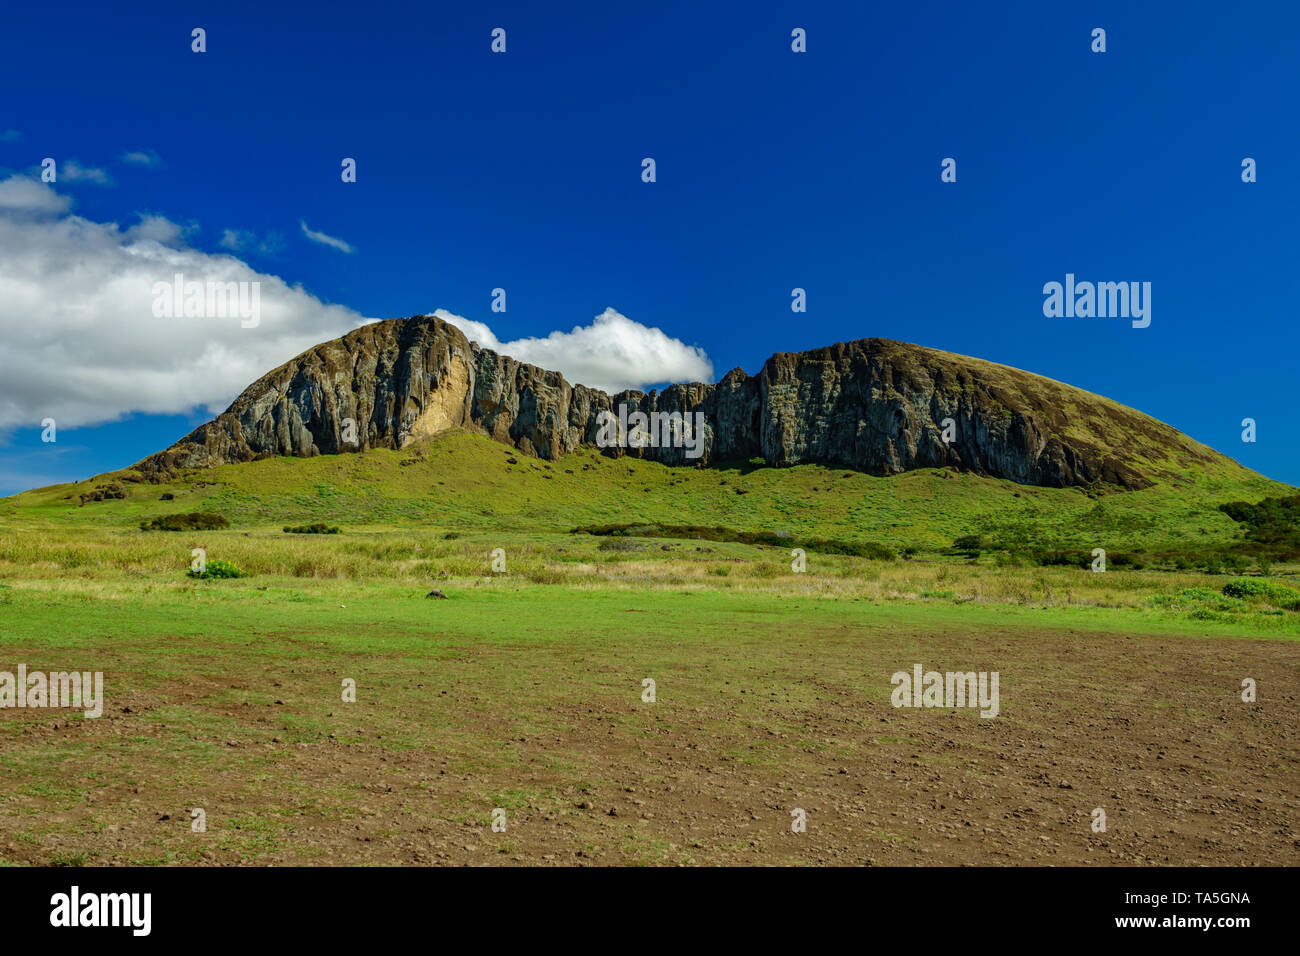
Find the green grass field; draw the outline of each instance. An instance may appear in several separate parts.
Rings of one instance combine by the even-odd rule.
[[[1295,492],[1240,469],[1134,493],[1088,496],[936,470],[883,479],[819,467],[680,469],[587,453],[545,463],[469,434],[451,433],[421,449],[225,466],[156,486],[115,475],[0,501],[0,668],[103,670],[108,701],[100,720],[61,711],[0,710],[0,858],[10,863],[724,863],[1129,862],[1216,862],[1242,846],[1274,862],[1296,862],[1295,815],[1287,802],[1298,781],[1294,684],[1300,658],[1300,568],[1283,562],[1230,575],[1195,569],[1200,556],[1237,549],[1243,533],[1216,505]],[[935,667],[1002,671],[1001,716],[891,709],[889,674],[918,660]],[[659,524],[884,545],[889,560],[808,548],[802,572],[787,546],[653,534]],[[1101,572],[1029,561],[1027,547],[1101,548],[1144,560]],[[229,528],[143,532],[140,522],[189,511],[221,514]],[[1235,806],[1243,746],[1267,781],[1249,810]],[[243,577],[205,581],[187,575],[194,547],[239,569]],[[1088,813],[1104,804],[1120,821],[1108,840],[1088,830]],[[805,807],[817,826],[791,834],[790,808]],[[974,559],[950,547],[963,534],[986,542]],[[1239,702],[1242,677],[1260,681],[1259,705]],[[80,495],[116,484],[124,496],[80,504]],[[594,525],[633,525],[630,535],[572,533]],[[286,534],[282,528],[321,522],[339,534]],[[190,831],[192,809],[205,809],[208,832]],[[506,832],[489,828],[495,808],[507,810]],[[642,701],[644,678],[657,682],[657,702]],[[347,679],[357,683],[355,704],[340,696]]]

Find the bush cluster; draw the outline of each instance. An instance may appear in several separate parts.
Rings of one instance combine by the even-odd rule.
[[[187,573],[190,577],[202,579],[239,578],[244,576],[244,572],[232,563],[221,559],[214,559],[205,562],[205,566],[203,572],[197,572],[191,567]]]
[[[213,513],[196,513],[184,514],[180,513],[160,516],[140,522],[140,529],[148,531],[216,530],[229,527],[229,521],[221,515]]]

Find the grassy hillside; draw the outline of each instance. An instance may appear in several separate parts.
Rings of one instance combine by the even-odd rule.
[[[1198,557],[1233,548],[1243,539],[1243,527],[1218,510],[1220,504],[1296,493],[1227,460],[1142,491],[1091,494],[1083,490],[1034,487],[942,469],[928,469],[883,478],[811,464],[781,470],[744,463],[712,468],[674,468],[632,458],[612,459],[589,449],[553,463],[531,458],[476,434],[454,430],[420,447],[305,459],[277,458],[192,472],[164,484],[149,484],[127,470],[75,484],[51,486],[0,500],[0,522],[14,530],[43,526],[136,529],[143,520],[180,512],[216,512],[241,531],[321,521],[347,529],[431,527],[466,532],[557,533],[588,526],[619,525],[704,526],[851,542],[873,542],[899,553],[909,548],[925,553],[949,548],[957,537],[979,536],[986,550],[1074,548]],[[80,503],[97,489],[123,497]]]

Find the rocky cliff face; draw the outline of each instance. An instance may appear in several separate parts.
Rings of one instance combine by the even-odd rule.
[[[598,441],[602,412],[682,413],[687,423],[701,421],[698,458],[686,446],[607,449],[679,466],[760,457],[776,467],[816,461],[883,475],[929,466],[952,466],[1028,484],[1063,486],[1105,483],[1134,490],[1152,484],[1151,462],[1176,452],[1182,465],[1218,457],[1173,429],[1140,413],[1049,379],[992,363],[889,340],[866,339],[801,353],[777,353],[753,377],[736,368],[716,384],[673,385],[660,392],[629,391],[614,395],[566,382],[560,374],[516,361],[470,343],[459,329],[431,315],[373,323],[312,349],[251,384],[221,416],[135,467],[146,474],[278,456],[307,456],[404,447],[450,428],[474,429],[530,455],[553,459]],[[1137,444],[1162,450],[1154,457]]]

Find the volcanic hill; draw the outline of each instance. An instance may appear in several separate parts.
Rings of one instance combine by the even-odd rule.
[[[476,431],[529,455],[552,461],[598,440],[601,412],[681,413],[688,422],[703,413],[703,454],[692,459],[684,447],[615,448],[607,452],[653,459],[669,465],[695,465],[760,457],[770,466],[820,463],[880,475],[944,466],[1025,484],[1055,487],[1107,485],[1116,490],[1135,490],[1227,461],[1223,456],[1149,416],[1096,395],[1031,373],[974,358],[885,339],[869,338],[799,353],[776,353],[752,377],[737,367],[715,384],[679,384],[648,393],[627,390],[614,395],[566,381],[561,375],[479,347],[454,326],[432,315],[372,323],[303,353],[251,384],[222,415],[134,467],[148,476],[278,456],[302,457],[402,447],[454,428]]]

